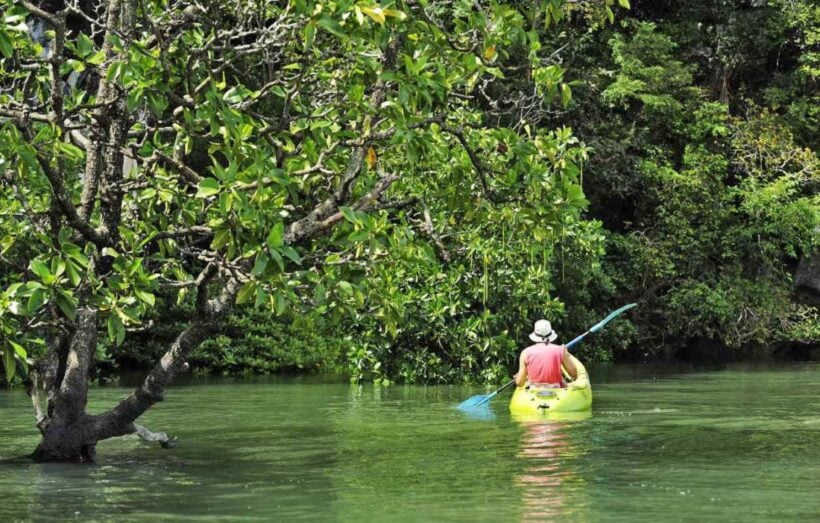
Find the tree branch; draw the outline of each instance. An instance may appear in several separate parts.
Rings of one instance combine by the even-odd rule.
[[[150,241],[155,241],[165,239],[175,239],[190,236],[207,236],[212,234],[212,228],[205,226],[193,226],[189,228],[171,231],[167,231],[161,232],[151,237]]]
[[[177,446],[178,442],[178,438],[174,437],[170,437],[164,432],[153,432],[141,425],[134,423],[133,425],[135,434],[145,441],[152,442],[158,442],[164,448],[173,448]]]
[[[364,162],[365,150],[364,145],[359,145],[352,148],[350,157],[338,187],[336,191],[317,205],[304,217],[291,223],[285,234],[285,242],[291,244],[307,239],[324,230],[331,224],[337,222],[339,218],[331,215],[335,212],[338,216],[338,207],[349,198],[356,180],[360,173]],[[383,70],[389,70],[395,66],[402,38],[398,37],[393,39],[386,49],[383,60]],[[381,105],[386,95],[386,84],[380,79],[376,84],[370,99],[371,107],[378,109]],[[369,128],[370,116],[367,116],[364,128]],[[363,137],[363,144],[368,139],[366,133]],[[386,186],[379,193],[383,192]],[[392,183],[392,179],[387,185]]]
[[[70,226],[80,233],[86,240],[92,242],[101,248],[112,244],[110,238],[98,232],[85,220],[79,215],[69,197],[61,175],[46,161],[38,153],[37,158],[51,186],[53,198],[57,207],[61,213],[67,220]]]
[[[55,14],[45,11],[29,1],[23,0],[21,3],[25,9],[29,11],[34,15],[44,20],[53,26],[58,26],[64,19],[66,11],[61,11]]]
[[[486,179],[486,175],[484,167],[474,150],[470,146],[461,127],[456,128],[444,125],[442,129],[456,137],[467,153],[475,169],[481,184],[483,192],[490,201],[494,201]]]
[[[115,148],[119,145],[108,137],[105,125],[114,106],[117,94],[108,79],[107,71],[116,58],[113,42],[122,21],[122,5],[121,0],[109,0],[106,13],[106,28],[102,50],[104,59],[99,72],[99,84],[95,100],[98,106],[93,112],[89,141],[87,149],[85,170],[79,215],[86,223],[90,218],[96,200],[100,177],[104,166],[112,161],[105,156],[106,142],[110,141]],[[109,123],[113,126],[114,122]]]
[[[228,279],[218,296],[208,299],[207,286],[217,274],[215,264],[209,264],[198,277],[197,313],[190,325],[179,334],[169,350],[165,353],[158,364],[154,366],[143,382],[133,393],[104,415],[115,427],[130,424],[154,404],[162,400],[164,396],[164,388],[179,374],[188,368],[187,360],[193,350],[200,344],[225,316],[235,301],[240,285],[239,281],[233,277]]]
[[[13,118],[23,122],[30,120],[47,123],[51,123],[55,120],[52,115],[36,112],[31,112],[24,110],[13,109],[6,107],[0,107],[0,116]]]
[[[197,186],[202,179],[202,177],[195,171],[181,161],[166,154],[159,150],[154,150],[153,155],[165,164],[174,168],[179,171],[185,181],[193,186]]]
[[[378,200],[390,185],[400,177],[398,174],[391,174],[381,178],[370,192],[364,195],[351,205],[351,208],[359,210],[367,210],[372,203]],[[336,213],[317,223],[311,234],[326,230],[343,219],[344,215],[340,212]]]
[[[423,211],[424,223],[423,230],[433,241],[437,248],[440,258],[445,262],[451,262],[451,255],[435,231],[435,227],[432,220],[430,212],[427,206],[423,204]]]

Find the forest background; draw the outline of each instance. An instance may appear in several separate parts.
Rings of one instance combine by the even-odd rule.
[[[322,248],[320,265],[310,250],[282,248],[282,229],[265,236],[281,253],[254,259],[253,277],[276,265],[295,274],[287,291],[269,292],[247,280],[237,295],[238,308],[192,353],[191,364],[197,372],[343,372],[360,381],[437,383],[474,380],[496,383],[508,376],[536,318],[549,318],[564,341],[584,331],[610,310],[632,301],[640,304],[636,311],[577,348],[583,361],[687,359],[749,355],[816,357],[820,339],[817,165],[820,6],[788,0],[622,2],[521,2],[514,25],[537,33],[538,46],[551,51],[534,70],[520,48],[536,44],[511,30],[482,40],[466,70],[482,71],[468,92],[476,98],[481,127],[497,134],[470,133],[469,117],[457,128],[437,121],[436,100],[429,100],[430,130],[394,143],[447,183],[431,182],[426,188],[393,186],[394,201],[407,194],[399,218],[385,210],[342,207],[343,221]],[[0,242],[5,317],[4,380],[22,380],[27,337],[25,328],[43,320],[36,312],[51,299],[57,314],[74,315],[71,293],[50,292],[48,279],[72,279],[72,263],[81,263],[85,255],[64,248],[65,264],[32,251],[37,220],[22,227],[15,216],[26,211],[12,172],[3,179],[5,205]],[[136,298],[101,325],[92,375],[100,377],[152,365],[172,344],[198,304],[178,288],[165,289],[146,280],[134,285]],[[547,155],[556,190],[537,192],[523,205],[516,201],[522,158],[537,153]],[[446,25],[477,15],[472,1],[423,2],[432,21]],[[145,98],[135,101],[162,115],[172,94],[132,85]],[[362,14],[375,27],[405,22],[399,11],[364,10]],[[363,149],[370,170],[390,169],[390,155],[375,144]],[[7,72],[12,55],[14,11],[9,9],[0,40]],[[212,224],[211,247],[229,249],[237,229]],[[321,18],[315,45],[346,37],[331,19]],[[194,163],[207,164],[210,148],[197,142],[184,145]],[[199,182],[199,197],[218,197],[223,210],[230,209],[218,187]],[[383,74],[381,78],[436,93],[435,76],[429,85]],[[94,64],[94,43],[78,40],[76,54]],[[546,145],[539,152],[505,134],[511,131]],[[424,63],[404,62],[402,74],[424,76]],[[163,193],[148,187],[138,197],[163,205]],[[242,83],[263,90],[264,78],[251,71]],[[250,95],[233,89],[222,98],[241,105]],[[68,144],[60,154],[85,158]],[[303,170],[326,154],[315,150]],[[314,120],[303,132],[323,130]],[[15,138],[5,137],[4,148],[11,151]],[[327,74],[334,75],[334,61],[326,60]],[[425,95],[409,92],[408,104]],[[31,311],[18,314],[21,300]]]

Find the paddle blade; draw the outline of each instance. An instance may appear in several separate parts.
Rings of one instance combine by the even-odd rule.
[[[487,408],[487,405],[483,405],[474,408],[462,409],[461,411],[466,417],[474,420],[487,421],[491,421],[496,419],[495,413],[489,408]]]
[[[470,410],[488,404],[487,399],[490,395],[476,395],[469,398],[458,405],[457,408],[461,410]]]

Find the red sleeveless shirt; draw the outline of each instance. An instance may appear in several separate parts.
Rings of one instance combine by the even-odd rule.
[[[535,383],[552,384],[563,386],[563,381],[561,371],[561,364],[565,348],[564,346],[547,343],[538,343],[527,348],[526,364],[528,381]]]

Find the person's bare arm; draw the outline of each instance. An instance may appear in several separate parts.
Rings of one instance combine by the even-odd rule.
[[[578,375],[578,372],[576,367],[571,356],[566,347],[564,347],[562,359],[562,364],[564,368],[572,379],[577,379]]]
[[[526,383],[527,379],[526,358],[526,351],[523,351],[520,357],[519,369],[517,374],[515,376],[515,382],[517,387],[523,387]]]

